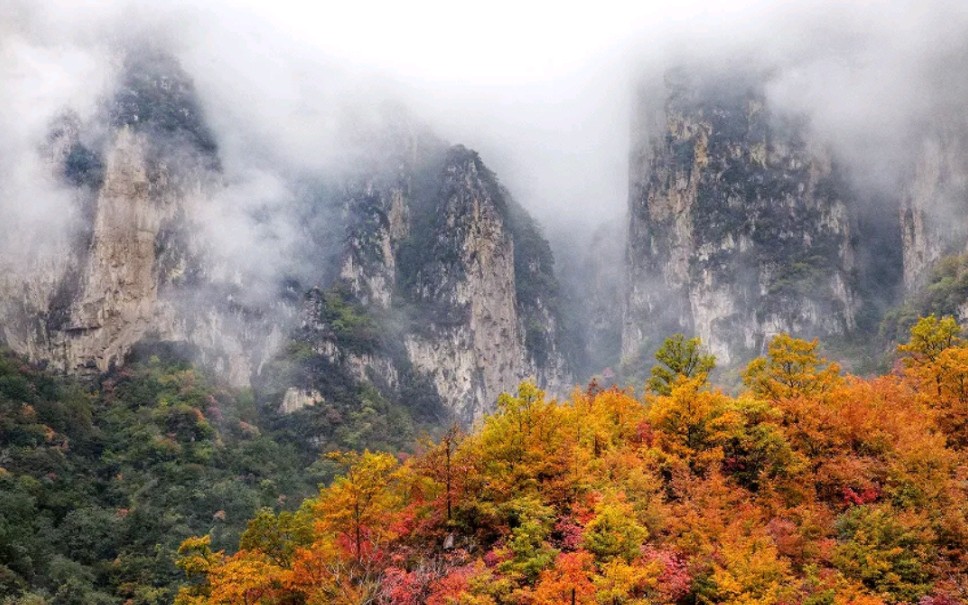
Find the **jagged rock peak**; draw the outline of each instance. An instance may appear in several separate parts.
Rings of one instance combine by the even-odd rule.
[[[214,157],[218,149],[214,136],[204,119],[193,81],[174,56],[163,50],[149,46],[128,48],[124,53],[117,89],[108,107],[110,123],[115,128],[129,127],[134,130],[144,132],[152,137],[175,138],[189,143],[196,149]]]
[[[252,221],[280,219],[297,234],[283,244],[292,258],[271,267],[278,275],[252,277],[217,250],[214,220],[235,175],[223,173],[216,138],[208,126],[192,80],[172,56],[148,46],[125,50],[116,87],[90,125],[69,114],[54,123],[45,150],[52,168],[75,192],[85,222],[63,263],[32,284],[29,300],[16,294],[23,284],[3,280],[2,324],[5,340],[20,352],[69,372],[94,376],[116,367],[146,343],[176,343],[234,384],[260,383],[277,396],[274,407],[296,413],[358,403],[372,396],[444,411],[468,423],[495,404],[498,395],[530,376],[555,390],[567,380],[567,363],[561,346],[557,283],[551,250],[534,221],[513,199],[476,153],[461,146],[450,147],[398,105],[349,113],[342,125],[346,152],[342,162],[319,169],[278,167],[274,176],[299,195],[278,207],[259,211]],[[300,370],[278,372],[278,380],[264,376],[269,358],[275,366]],[[285,217],[261,216],[262,211],[287,213]]]
[[[198,213],[219,186],[217,146],[200,110],[193,83],[174,58],[162,52],[142,48],[126,51],[115,91],[101,103],[102,110],[85,124],[71,111],[52,123],[45,150],[53,172],[73,188],[80,221],[69,249],[62,250],[60,265],[22,273],[20,285],[34,292],[28,300],[18,296],[16,283],[3,296],[7,300],[4,321],[4,339],[17,351],[71,373],[98,374],[121,364],[134,347],[145,340],[179,342],[194,346],[231,383],[246,384],[265,351],[257,341],[269,338],[270,329],[258,329],[241,320],[239,307],[217,292],[221,287],[206,279],[202,259],[207,244],[199,238]]]
[[[325,325],[341,297],[327,299],[326,313],[316,312],[314,348],[330,363],[342,366],[347,374],[358,378],[370,374],[393,376],[391,390],[419,375],[430,381],[421,387],[446,405],[457,418],[469,422],[494,405],[497,395],[529,377],[557,387],[566,377],[566,364],[561,351],[556,301],[557,291],[550,248],[531,218],[513,200],[476,153],[461,146],[446,148],[427,146],[392,178],[371,178],[346,191],[352,218],[340,276],[345,292],[372,315],[400,319],[381,322],[382,344],[368,350],[340,357],[348,334],[334,335]],[[387,372],[388,362],[397,372]]]
[[[764,89],[767,73],[740,70],[724,73],[668,72],[663,95],[643,94],[635,118],[637,125],[630,170],[628,269],[622,341],[625,358],[647,355],[671,332],[698,334],[725,365],[759,352],[770,336],[780,331],[812,336],[844,334],[855,326],[856,303],[850,276],[854,266],[848,208],[853,195],[827,151],[810,144],[803,119],[777,112],[768,105]]]

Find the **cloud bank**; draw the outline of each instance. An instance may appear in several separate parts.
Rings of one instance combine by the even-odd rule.
[[[227,188],[211,211],[224,216],[225,250],[256,249],[263,261],[295,241],[302,227],[284,215],[297,195],[290,185],[296,177],[341,169],[359,160],[346,138],[351,126],[390,99],[405,104],[443,138],[478,149],[519,200],[536,215],[558,242],[581,241],[599,223],[622,214],[626,205],[631,106],[642,89],[661,96],[661,72],[677,64],[701,64],[711,70],[742,62],[774,71],[767,94],[777,108],[807,115],[815,132],[855,166],[858,180],[888,190],[927,127],[965,110],[968,89],[968,5],[940,0],[932,2],[730,2],[640,3],[636,8],[609,2],[570,7],[499,2],[471,9],[440,2],[364,2],[341,8],[305,8],[298,2],[174,2],[159,6],[121,0],[82,7],[71,1],[8,1],[0,6],[0,167],[0,211],[4,218],[4,250],[25,246],[14,234],[57,233],[70,215],[70,193],[50,175],[41,150],[51,122],[67,108],[92,121],[113,85],[124,47],[149,42],[173,53],[196,84],[206,121],[215,132]],[[282,214],[272,221],[251,220],[273,209]]]

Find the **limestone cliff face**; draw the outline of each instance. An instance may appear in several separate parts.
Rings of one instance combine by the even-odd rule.
[[[191,83],[171,58],[150,54],[128,57],[117,92],[106,108],[100,135],[90,148],[81,139],[82,124],[69,114],[53,126],[46,150],[52,174],[74,189],[78,218],[63,247],[56,251],[57,265],[20,267],[3,283],[4,340],[16,351],[70,373],[94,375],[120,365],[136,345],[146,340],[186,343],[233,384],[246,384],[268,349],[267,339],[278,338],[263,326],[255,326],[217,290],[231,285],[205,282],[200,257],[206,242],[200,241],[193,218],[218,185],[219,177],[214,144],[200,117]]]
[[[448,414],[469,422],[494,405],[498,395],[529,376],[552,388],[561,386],[567,374],[560,341],[551,250],[528,214],[515,203],[473,151],[448,146],[398,111],[367,128],[356,128],[346,146],[348,161],[324,174],[292,177],[310,183],[304,205],[286,209],[307,233],[291,264],[301,270],[275,276],[277,286],[258,284],[260,296],[247,296],[254,287],[242,262],[213,253],[212,227],[200,223],[225,185],[215,139],[206,126],[190,79],[170,56],[147,51],[125,57],[117,89],[94,124],[84,124],[70,113],[53,125],[45,149],[52,176],[73,193],[78,221],[56,250],[0,277],[0,338],[14,350],[70,373],[95,376],[122,365],[131,353],[159,343],[175,344],[233,384],[271,384],[278,408],[288,413],[343,397],[349,408],[366,388],[391,401],[431,400]],[[267,361],[278,365],[280,350],[290,371],[279,379],[259,375]]]
[[[916,152],[913,173],[903,191],[900,216],[903,238],[904,285],[909,294],[923,284],[935,262],[946,255],[963,253],[968,245],[968,142],[968,125],[960,118],[935,127],[925,134]]]
[[[532,377],[544,386],[557,389],[567,380],[566,362],[561,350],[550,250],[528,215],[514,203],[476,154],[461,147],[448,148],[436,140],[406,136],[394,170],[351,180],[342,193],[350,233],[340,262],[339,291],[317,296],[304,324],[315,352],[357,381],[369,381],[397,393],[423,378],[423,388],[459,419],[469,422],[493,407],[499,393],[514,389],[519,381]],[[349,303],[372,322],[379,335],[367,335],[365,329],[339,334],[333,325],[350,323],[338,308]]]
[[[623,357],[645,354],[671,332],[698,334],[723,365],[760,352],[766,339],[781,331],[806,336],[842,335],[855,325],[856,303],[850,277],[853,266],[849,196],[829,155],[806,142],[802,123],[773,113],[766,103],[762,78],[756,75],[706,76],[673,72],[667,75],[665,101],[657,105],[643,100],[637,114],[639,136],[631,161],[627,262],[628,272],[622,339]]]
[[[78,291],[68,309],[67,321],[53,330],[50,344],[68,371],[91,366],[102,372],[120,361],[129,348],[157,324],[159,278],[155,270],[155,252],[156,240],[163,224],[169,222],[177,208],[177,201],[169,199],[150,200],[145,136],[126,127],[117,133],[106,159],[105,179],[96,199],[91,245],[79,277]]]
[[[502,191],[476,155],[460,147],[450,150],[442,170],[438,205],[430,226],[432,235],[423,265],[413,275],[414,282],[409,293],[415,307],[426,320],[425,326],[407,337],[405,343],[410,358],[415,366],[432,377],[437,389],[446,400],[454,401],[459,416],[466,419],[474,418],[489,408],[498,395],[524,378],[531,377],[557,386],[564,378],[562,356],[553,349],[557,332],[556,319],[536,296],[525,309],[524,292],[519,292],[516,271],[523,271],[522,281],[530,279],[529,271],[540,272],[540,267],[516,266],[516,250],[506,192]],[[529,329],[534,336],[549,341],[540,345],[526,342]]]

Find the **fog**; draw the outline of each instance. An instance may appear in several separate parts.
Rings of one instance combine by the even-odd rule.
[[[40,152],[51,121],[69,107],[88,121],[110,89],[124,48],[147,41],[170,51],[193,78],[220,151],[227,191],[213,212],[225,212],[224,244],[228,254],[250,248],[249,241],[290,242],[298,228],[284,218],[256,225],[248,219],[256,209],[285,209],[294,193],[285,185],[290,174],[324,170],[354,160],[343,137],[348,115],[358,119],[388,100],[403,104],[445,140],[475,148],[525,207],[532,211],[561,248],[567,241],[581,242],[600,223],[621,216],[626,207],[631,114],[635,94],[662,95],[661,75],[669,66],[699,64],[710,70],[737,64],[770,70],[769,98],[777,108],[807,115],[816,134],[855,167],[858,182],[889,190],[925,129],[941,115],[963,114],[968,91],[968,5],[960,2],[898,0],[893,2],[709,2],[651,3],[599,2],[576,6],[498,2],[464,6],[443,2],[362,2],[307,8],[300,2],[169,2],[159,6],[121,0],[82,5],[66,0],[0,0],[0,206],[5,250],[22,247],[11,234],[55,234],[70,215],[69,195],[50,177]],[[253,256],[266,263],[267,246]]]
[[[73,217],[72,197],[66,187],[56,181],[42,154],[42,148],[50,131],[52,119],[69,106],[80,116],[89,117],[94,113],[98,99],[103,94],[109,78],[110,69],[105,67],[106,58],[99,49],[71,44],[49,44],[32,36],[27,24],[15,18],[0,20],[0,214],[0,250],[7,261],[33,257],[39,253],[54,252],[62,242],[65,229]]]

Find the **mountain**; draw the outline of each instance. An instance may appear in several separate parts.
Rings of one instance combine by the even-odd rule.
[[[191,58],[135,43],[111,55],[112,83],[96,106],[43,114],[1,158],[0,287],[0,604],[319,603],[632,603],[956,603],[967,594],[968,350],[958,321],[968,319],[968,128],[957,103],[914,125],[886,187],[872,187],[862,164],[773,94],[778,70],[710,63],[679,68],[644,86],[634,108],[628,214],[553,232],[555,247],[475,150],[448,143],[401,105],[371,103],[368,95],[299,96],[300,119],[271,125],[281,131],[313,123],[311,143],[253,126],[211,97]],[[564,389],[591,376],[587,389]]]
[[[681,332],[698,335],[723,365],[734,367],[763,351],[771,337],[781,332],[825,340],[851,362],[850,342],[874,339],[885,349],[908,329],[918,313],[939,312],[960,314],[968,290],[960,291],[960,300],[942,305],[917,303],[943,279],[933,269],[948,257],[964,253],[968,244],[965,215],[968,210],[968,157],[963,144],[965,127],[957,111],[940,112],[934,124],[926,125],[895,171],[896,184],[886,191],[864,186],[864,173],[813,128],[808,117],[775,105],[767,91],[778,72],[742,67],[715,69],[692,66],[668,71],[661,85],[642,90],[637,107],[631,156],[625,300],[621,350],[624,359],[647,358],[668,333]],[[897,309],[914,303],[919,311],[906,311],[899,327]]]
[[[330,290],[310,290],[298,338],[311,353],[308,365],[319,364],[318,371],[300,372],[299,398],[327,397],[324,382],[331,379],[333,370],[353,381],[379,383],[381,391],[425,403],[425,409],[432,409],[435,397],[460,420],[469,422],[491,408],[501,392],[528,376],[557,389],[566,384],[568,372],[560,345],[556,282],[550,248],[533,221],[500,184],[476,153],[460,146],[422,149],[413,140],[394,173],[363,175],[338,194],[348,225],[337,278]]]
[[[172,55],[148,47],[125,51],[116,88],[94,119],[83,122],[69,110],[52,124],[43,153],[58,182],[71,191],[78,219],[55,253],[10,267],[0,284],[0,337],[16,352],[64,372],[94,378],[162,345],[176,349],[235,386],[255,385],[270,404],[290,410],[356,395],[372,386],[386,402],[417,406],[437,421],[450,416],[468,423],[493,406],[498,394],[530,376],[555,389],[568,382],[569,369],[559,343],[558,290],[550,249],[536,224],[472,150],[445,144],[398,107],[387,107],[345,127],[344,163],[312,174],[293,168],[283,171],[292,202],[279,208],[256,203],[240,208],[225,205],[234,177],[224,170],[217,137],[209,126],[193,81]],[[267,271],[260,264],[267,248],[253,248],[233,222],[241,217],[263,230],[284,222],[296,235],[273,244],[270,252],[286,258]]]

